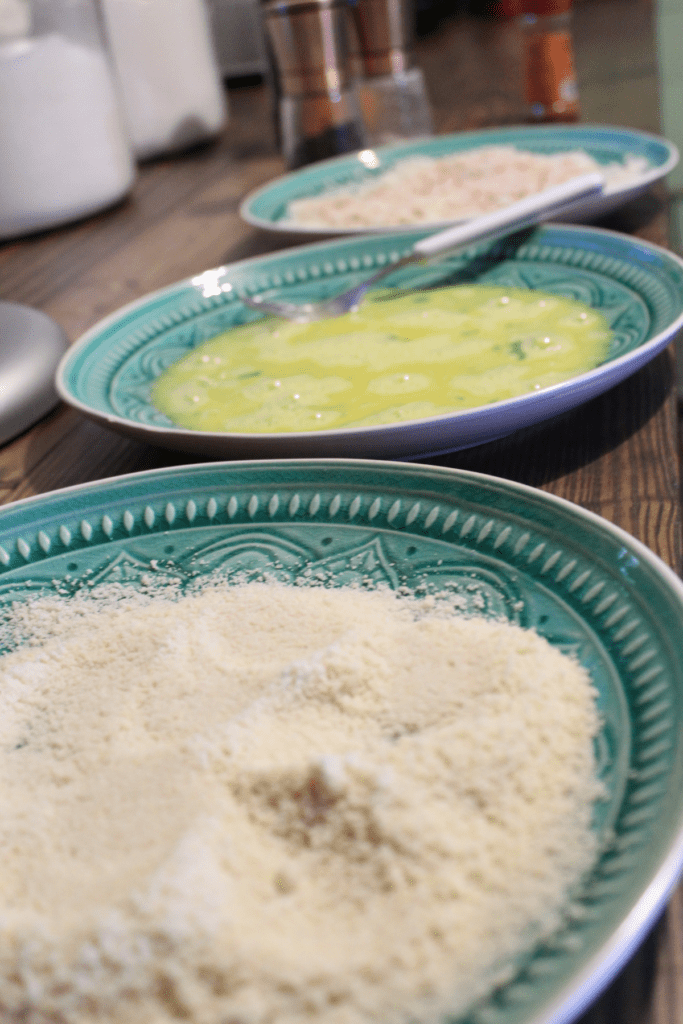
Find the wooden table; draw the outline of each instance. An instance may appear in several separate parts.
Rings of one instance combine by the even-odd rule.
[[[177,158],[144,165],[130,197],[116,208],[74,226],[0,245],[0,298],[32,305],[57,319],[73,341],[98,319],[143,294],[207,268],[287,245],[285,239],[259,232],[240,222],[237,206],[247,191],[284,171],[272,130],[270,97],[265,85],[244,84],[230,89],[231,120],[217,143]],[[679,572],[681,567],[681,525],[674,358],[669,350],[621,385],[565,418],[499,443],[433,460],[519,480],[572,500],[628,530]],[[519,122],[523,116],[518,81],[519,40],[514,24],[460,12],[419,41],[418,54],[428,82],[438,130],[447,131]],[[575,12],[575,43],[584,119],[659,131],[651,5],[645,0],[579,0]],[[87,421],[70,409],[60,407],[32,429],[0,450],[0,501],[5,502],[57,488],[122,473],[187,462],[188,458],[121,437]],[[683,1020],[683,897],[678,890],[659,926],[607,993],[586,1015],[583,1024],[677,1024]],[[663,187],[632,203],[602,224],[666,245],[667,239],[667,196]]]

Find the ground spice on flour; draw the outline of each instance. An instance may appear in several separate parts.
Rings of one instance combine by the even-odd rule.
[[[0,660],[0,845],[0,1013],[4,1020],[77,1024],[164,1024],[181,1019],[197,1024],[290,1024],[318,1020],[330,1024],[390,1024],[434,1017],[446,1007],[461,1009],[490,985],[510,956],[558,924],[577,880],[596,856],[590,808],[598,793],[591,741],[598,728],[593,689],[585,671],[538,636],[513,625],[460,617],[432,601],[401,598],[392,593],[253,583],[212,589],[174,601],[160,597],[100,609],[94,600],[38,601],[20,613],[20,629],[34,638]]]

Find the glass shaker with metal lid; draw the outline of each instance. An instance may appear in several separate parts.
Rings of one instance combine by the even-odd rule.
[[[346,0],[263,0],[263,15],[275,65],[274,71],[278,96],[278,116],[283,154],[289,167],[294,168],[325,158],[363,148],[365,138],[351,66],[349,36],[349,14]]]
[[[134,178],[134,165],[94,0],[4,0],[0,7],[0,238],[7,238],[48,228],[91,214],[116,202],[127,192]]]
[[[414,62],[413,45],[415,11],[410,0],[350,0],[362,59],[364,78],[360,86],[360,99],[369,145],[379,145],[403,139],[428,136],[433,132],[431,112],[422,71]]]

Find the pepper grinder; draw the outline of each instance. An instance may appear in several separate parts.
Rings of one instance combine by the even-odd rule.
[[[410,0],[354,0],[351,7],[361,54],[364,76],[360,89],[360,99],[369,145],[379,145],[403,139],[429,136],[433,131],[431,112],[421,69],[415,66],[412,53],[414,12]]]
[[[266,30],[272,53],[278,105],[277,114],[282,151],[288,167],[292,169],[332,156],[361,149],[365,146],[365,136],[355,84],[351,70],[347,0],[263,0],[263,11]]]

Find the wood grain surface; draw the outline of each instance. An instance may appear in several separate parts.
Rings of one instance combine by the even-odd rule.
[[[217,142],[182,156],[144,164],[130,196],[113,209],[78,224],[0,245],[0,298],[40,308],[61,324],[72,342],[100,318],[143,294],[213,266],[291,245],[291,239],[258,231],[240,221],[237,207],[246,193],[285,170],[276,145],[269,90],[265,84],[244,83],[230,87],[230,121]],[[619,525],[645,543],[679,573],[681,569],[680,477],[674,357],[668,350],[631,378],[573,413],[493,444],[429,461],[507,477],[572,500]],[[522,119],[518,30],[513,23],[461,11],[446,18],[418,42],[418,59],[425,73],[439,132],[515,123]],[[574,32],[583,120],[659,131],[656,68],[651,5],[645,0],[576,0]],[[188,461],[188,457],[127,439],[90,422],[71,410],[60,406],[35,427],[0,449],[0,503],[83,482]],[[582,1024],[683,1024],[683,896],[679,889],[657,928],[598,1003],[582,1019]],[[603,221],[600,225],[667,245],[667,191],[662,185]]]

